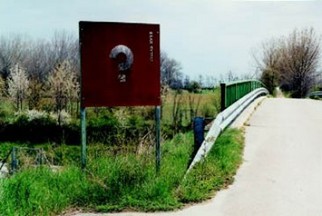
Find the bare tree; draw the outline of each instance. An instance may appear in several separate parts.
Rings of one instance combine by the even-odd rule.
[[[18,65],[20,64],[16,64],[13,68],[10,69],[10,77],[8,81],[8,92],[13,101],[15,101],[16,105],[16,109],[21,111],[23,108],[23,104],[24,98],[25,100],[28,95],[28,89],[29,83],[26,72],[23,68]]]
[[[217,81],[215,77],[211,75],[207,75],[205,79],[205,87],[209,89],[212,89],[216,86],[217,82]]]
[[[71,106],[73,101],[79,96],[79,85],[77,81],[75,72],[73,72],[69,62],[68,61],[64,61],[63,63],[57,65],[57,66],[49,77],[48,80],[49,82],[50,92],[55,102],[55,109],[57,113],[58,117],[58,122],[60,126],[61,121],[60,116],[62,110],[67,109]],[[69,111],[72,109],[70,107]]]
[[[180,63],[175,60],[176,59],[169,58],[167,54],[165,52],[161,52],[160,63],[161,61],[161,69],[160,67],[161,73],[161,79],[162,85],[167,85],[171,87],[176,89],[184,87],[182,82],[183,80],[183,75],[181,71],[182,68],[181,67]]]
[[[198,82],[201,88],[205,87],[204,86],[204,79],[203,75],[199,74],[198,78]]]
[[[52,58],[50,47],[50,43],[44,40],[38,40],[30,43],[31,45],[29,53],[24,62],[24,66],[25,66],[27,70],[29,75],[31,78],[40,82],[44,82],[46,79],[54,64],[54,60]]]
[[[27,54],[27,50],[28,44],[23,38],[21,35],[14,35],[12,36],[7,38],[2,36],[0,39],[0,73],[2,77],[6,80],[10,73],[10,69],[17,63],[20,62],[24,62],[24,60]]]
[[[5,84],[4,80],[0,75],[0,96],[1,98],[4,94],[5,90]]]
[[[290,35],[283,45],[282,54],[282,59],[280,62],[280,68],[281,76],[284,86],[287,86],[290,90],[291,88],[292,96],[298,98],[305,97],[313,85],[316,77],[315,76],[319,61],[320,49],[320,41],[315,34],[314,30],[312,29],[305,29],[301,31],[295,30]]]
[[[77,65],[79,62],[78,40],[74,36],[74,35],[65,31],[58,31],[60,32],[55,32],[50,44],[50,57],[52,60],[51,64],[52,63],[51,67],[53,67],[65,61],[69,61],[70,67],[78,67],[74,65],[74,63]]]
[[[29,88],[29,94],[28,101],[29,109],[39,109],[41,100],[44,95],[45,85],[46,87],[46,82],[49,72],[52,70],[51,65],[52,65],[50,57],[50,48],[49,50],[50,45],[47,41],[43,40],[38,40],[36,41],[30,42],[29,54],[25,57],[24,65],[27,70],[30,83]]]
[[[320,41],[312,28],[299,31],[295,29],[288,37],[284,37],[277,40],[273,40],[263,45],[263,53],[261,62],[257,60],[259,66],[262,72],[262,80],[272,93],[275,86],[280,85],[282,90],[291,92],[292,97],[305,97],[312,87],[316,78],[315,76],[319,61],[320,51]]]
[[[264,83],[266,87],[269,91],[272,94],[276,86],[278,86],[280,78],[280,64],[282,51],[282,47],[281,45],[282,41],[280,40],[271,39],[271,40],[267,42],[262,44],[262,55],[260,59],[260,61],[255,55],[254,57],[257,64],[259,68],[262,72],[260,79]]]

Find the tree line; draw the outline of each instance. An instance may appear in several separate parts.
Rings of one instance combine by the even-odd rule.
[[[75,109],[74,102],[79,100],[79,77],[80,73],[78,44],[78,40],[72,35],[65,32],[58,32],[53,35],[52,40],[35,40],[19,35],[8,37],[1,36],[0,41],[0,87],[1,95],[8,97],[14,102],[16,110],[20,111],[26,107],[30,109],[40,109],[49,111],[53,110],[59,113],[64,109],[72,113]]]
[[[318,69],[320,57],[320,37],[315,32],[313,28],[307,28],[299,30],[295,29],[292,33],[285,37],[274,38],[262,44],[261,55],[254,58],[261,71],[261,80],[272,94],[276,86],[279,86],[282,90],[290,93],[293,98],[302,98],[307,96],[307,95],[318,81]]]
[[[25,108],[60,112],[65,109],[69,114],[78,113],[80,92],[80,66],[79,43],[78,38],[71,34],[64,31],[55,33],[51,39],[40,39],[34,40],[22,35],[14,35],[9,37],[1,36],[0,39],[0,96],[4,96],[11,99],[17,111],[22,110]],[[192,80],[182,72],[182,65],[175,59],[170,57],[167,53],[163,51],[160,56],[160,60],[161,82],[162,86],[167,86],[173,89],[185,89],[195,91],[203,87],[213,87],[217,80],[210,76],[204,77],[200,75],[197,81]]]

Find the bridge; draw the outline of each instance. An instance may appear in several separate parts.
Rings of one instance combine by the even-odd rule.
[[[238,171],[233,184],[226,189],[220,192],[212,199],[203,203],[188,207],[175,212],[153,213],[127,213],[107,214],[120,216],[131,215],[179,215],[244,216],[257,215],[266,216],[285,216],[322,215],[322,112],[322,102],[309,99],[263,98],[244,125],[245,131],[245,140],[244,161]]]

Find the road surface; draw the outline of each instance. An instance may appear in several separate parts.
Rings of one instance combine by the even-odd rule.
[[[212,199],[204,203],[198,204],[175,212],[161,213],[134,213],[100,214],[102,215],[125,216],[143,215],[164,216],[168,215],[179,216],[187,215],[236,216],[313,216],[322,215],[322,101],[303,99],[268,98],[264,100],[254,113],[246,127],[244,161],[238,172],[234,183],[227,189],[220,192]],[[99,214],[77,214],[85,216],[97,215]]]

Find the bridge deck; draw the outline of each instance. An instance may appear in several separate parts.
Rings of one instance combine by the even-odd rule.
[[[281,99],[266,99],[253,115],[250,121],[250,126],[246,128],[246,143],[244,157],[245,162],[240,169],[236,177],[236,181],[228,190],[220,192],[217,197],[213,200],[212,209],[213,215],[275,215],[291,216],[300,215],[322,215],[322,209],[322,102],[311,100]]]

